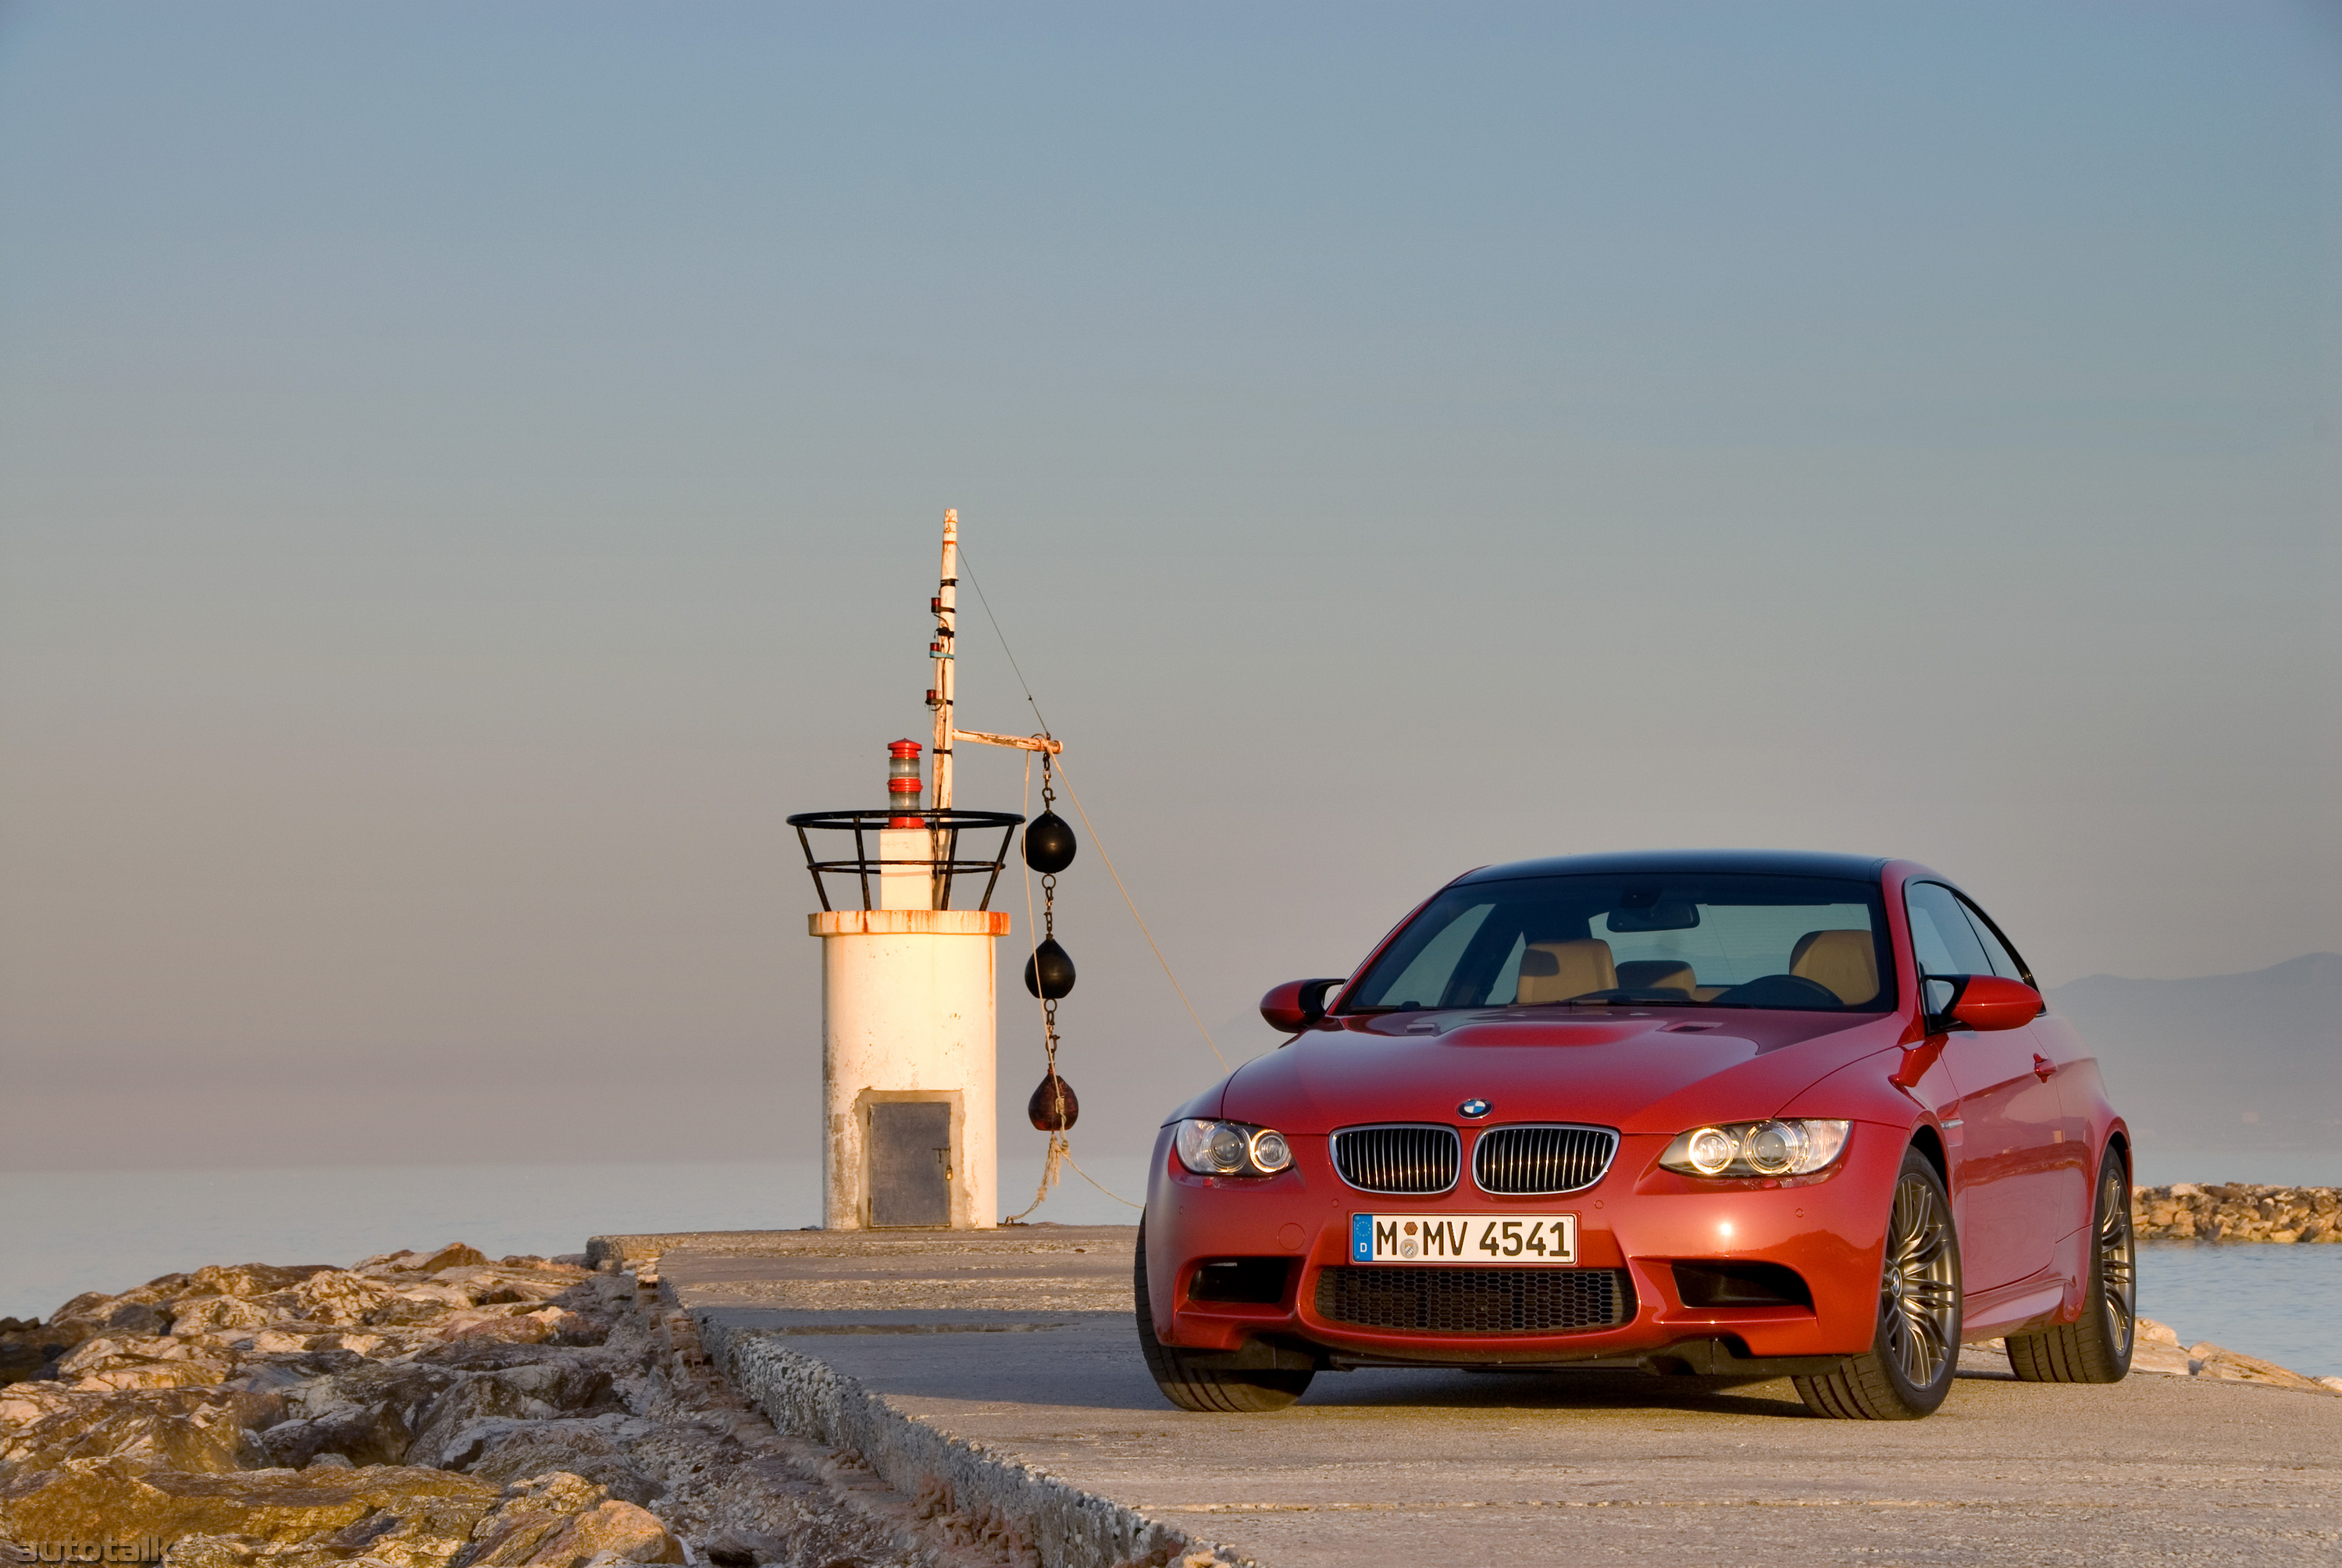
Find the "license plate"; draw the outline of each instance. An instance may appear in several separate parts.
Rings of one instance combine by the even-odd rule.
[[[1576,1263],[1576,1214],[1536,1215],[1353,1213],[1352,1220],[1352,1259],[1354,1263],[1568,1265]]]

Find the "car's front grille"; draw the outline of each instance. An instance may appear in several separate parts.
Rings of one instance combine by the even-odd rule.
[[[1476,1183],[1484,1193],[1517,1195],[1564,1193],[1592,1186],[1601,1179],[1615,1156],[1618,1140],[1613,1129],[1583,1125],[1548,1124],[1495,1127],[1482,1134],[1475,1146],[1473,1165]]]
[[[1456,1185],[1460,1172],[1460,1141],[1455,1128],[1432,1124],[1352,1128],[1336,1132],[1331,1138],[1333,1161],[1341,1177],[1353,1187],[1371,1193],[1416,1194],[1442,1193]]]
[[[1634,1311],[1633,1291],[1625,1271],[1573,1268],[1385,1265],[1326,1267],[1317,1277],[1314,1308],[1325,1321],[1366,1327],[1458,1333],[1553,1333],[1615,1326],[1627,1322]]]

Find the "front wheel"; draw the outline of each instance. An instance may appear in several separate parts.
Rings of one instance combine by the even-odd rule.
[[[1836,1418],[1885,1420],[1915,1419],[1930,1414],[1943,1403],[1956,1373],[1962,1310],[1958,1248],[1948,1200],[1941,1178],[1917,1149],[1907,1150],[1894,1189],[1883,1253],[1877,1321],[1871,1349],[1843,1363],[1835,1373],[1793,1379],[1801,1399],[1814,1413]]]
[[[2007,1356],[2016,1376],[2022,1381],[2110,1383],[2123,1380],[2130,1367],[2136,1334],[2136,1260],[2128,1174],[2117,1152],[2110,1146],[2102,1162],[2093,1216],[2093,1240],[2083,1312],[2076,1323],[2006,1339]]]
[[[1134,1267],[1136,1330],[1147,1368],[1166,1400],[1182,1410],[1202,1413],[1257,1413],[1283,1409],[1296,1401],[1313,1381],[1314,1371],[1236,1371],[1201,1365],[1176,1348],[1160,1343],[1152,1319],[1144,1225],[1141,1222]]]

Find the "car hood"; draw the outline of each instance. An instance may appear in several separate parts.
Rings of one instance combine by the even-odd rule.
[[[1739,1011],[1721,1016],[1556,1017],[1547,1010],[1504,1009],[1476,1013],[1413,1013],[1338,1020],[1242,1067],[1226,1083],[1219,1114],[1306,1136],[1366,1123],[1405,1121],[1456,1123],[1463,1100],[1486,1100],[1488,1124],[1546,1120],[1593,1123],[1633,1133],[1674,1133],[1706,1121],[1759,1119],[1775,1114],[1801,1089],[1858,1057],[1896,1044],[1902,1022],[1895,1016]]]

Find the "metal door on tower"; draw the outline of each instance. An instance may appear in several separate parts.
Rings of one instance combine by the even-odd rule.
[[[877,1101],[868,1105],[867,1179],[870,1225],[874,1228],[945,1227],[950,1225],[953,1169],[952,1106],[947,1100]]]

